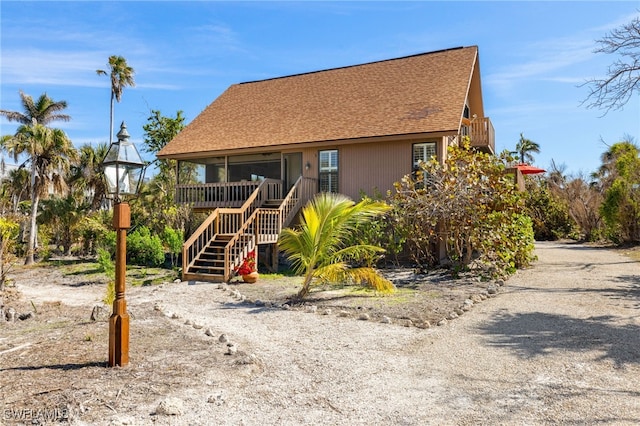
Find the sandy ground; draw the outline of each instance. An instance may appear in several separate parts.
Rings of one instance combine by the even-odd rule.
[[[416,425],[535,424],[640,424],[640,392],[636,384],[640,371],[640,264],[611,250],[570,243],[537,243],[538,263],[511,278],[496,296],[474,304],[469,311],[443,325],[427,328],[407,327],[396,317],[388,325],[375,317],[360,321],[357,313],[323,305],[285,310],[279,306],[248,304],[236,288],[200,283],[184,283],[131,289],[127,294],[132,319],[131,364],[124,368],[105,368],[106,338],[105,321],[87,322],[91,307],[102,298],[100,285],[69,286],[50,278],[16,283],[15,306],[32,302],[41,308],[35,319],[0,326],[0,423],[10,424],[44,420],[37,410],[73,424],[270,425],[324,424],[331,425],[372,424]],[[219,342],[223,333],[228,341]]]

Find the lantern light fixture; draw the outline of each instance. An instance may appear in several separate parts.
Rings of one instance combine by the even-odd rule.
[[[137,195],[143,180],[146,164],[142,159],[134,144],[128,140],[130,136],[127,130],[124,120],[117,135],[118,141],[111,144],[103,162],[104,172],[107,188],[107,193],[114,195],[116,201],[120,199],[120,196],[131,195]]]

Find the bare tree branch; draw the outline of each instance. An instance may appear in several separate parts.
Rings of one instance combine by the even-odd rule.
[[[635,92],[640,91],[640,17],[636,17],[629,23],[612,31],[597,42],[599,46],[593,53],[618,54],[621,58],[617,59],[608,68],[606,78],[591,78],[578,87],[589,86],[588,96],[582,101],[581,105],[586,105],[587,108],[605,109],[604,115],[611,110],[619,110],[631,99]]]

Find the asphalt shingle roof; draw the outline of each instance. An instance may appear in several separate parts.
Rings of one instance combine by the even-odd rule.
[[[232,85],[216,99],[179,134],[158,153],[160,157],[178,156],[189,153],[202,153],[243,148],[270,147],[281,145],[320,141],[344,140],[391,135],[398,135],[458,130],[477,55],[477,45],[421,54],[400,58],[265,80]]]

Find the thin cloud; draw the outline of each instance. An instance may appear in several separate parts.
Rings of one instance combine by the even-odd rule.
[[[522,63],[515,64],[499,72],[487,75],[485,82],[490,85],[505,89],[533,79],[540,79],[559,78],[548,74],[571,67],[590,60],[592,56],[593,45],[583,39],[578,40],[566,38],[562,39],[548,40],[543,43],[535,43],[524,48],[530,60]]]
[[[486,76],[483,82],[499,91],[509,92],[514,88],[522,84],[529,83],[533,80],[566,83],[574,85],[583,83],[589,76],[589,67],[584,65],[595,60],[594,52],[596,39],[611,30],[631,21],[639,13],[633,13],[598,27],[591,28],[570,36],[550,39],[524,46],[521,50],[527,61],[515,64],[500,71]],[[584,75],[575,75],[580,73]]]
[[[93,52],[79,51],[56,51],[36,49],[20,50],[6,50],[2,51],[2,74],[3,84],[12,84],[16,85],[27,84],[37,84],[47,86],[70,86],[100,87],[104,84],[95,76],[96,65],[103,61],[103,54],[97,54]]]
[[[237,33],[228,25],[221,23],[213,23],[189,28],[187,32],[190,42],[194,44],[197,49],[201,49],[205,51],[210,51],[214,47],[216,52],[224,51],[239,52],[245,51],[240,40]]]

